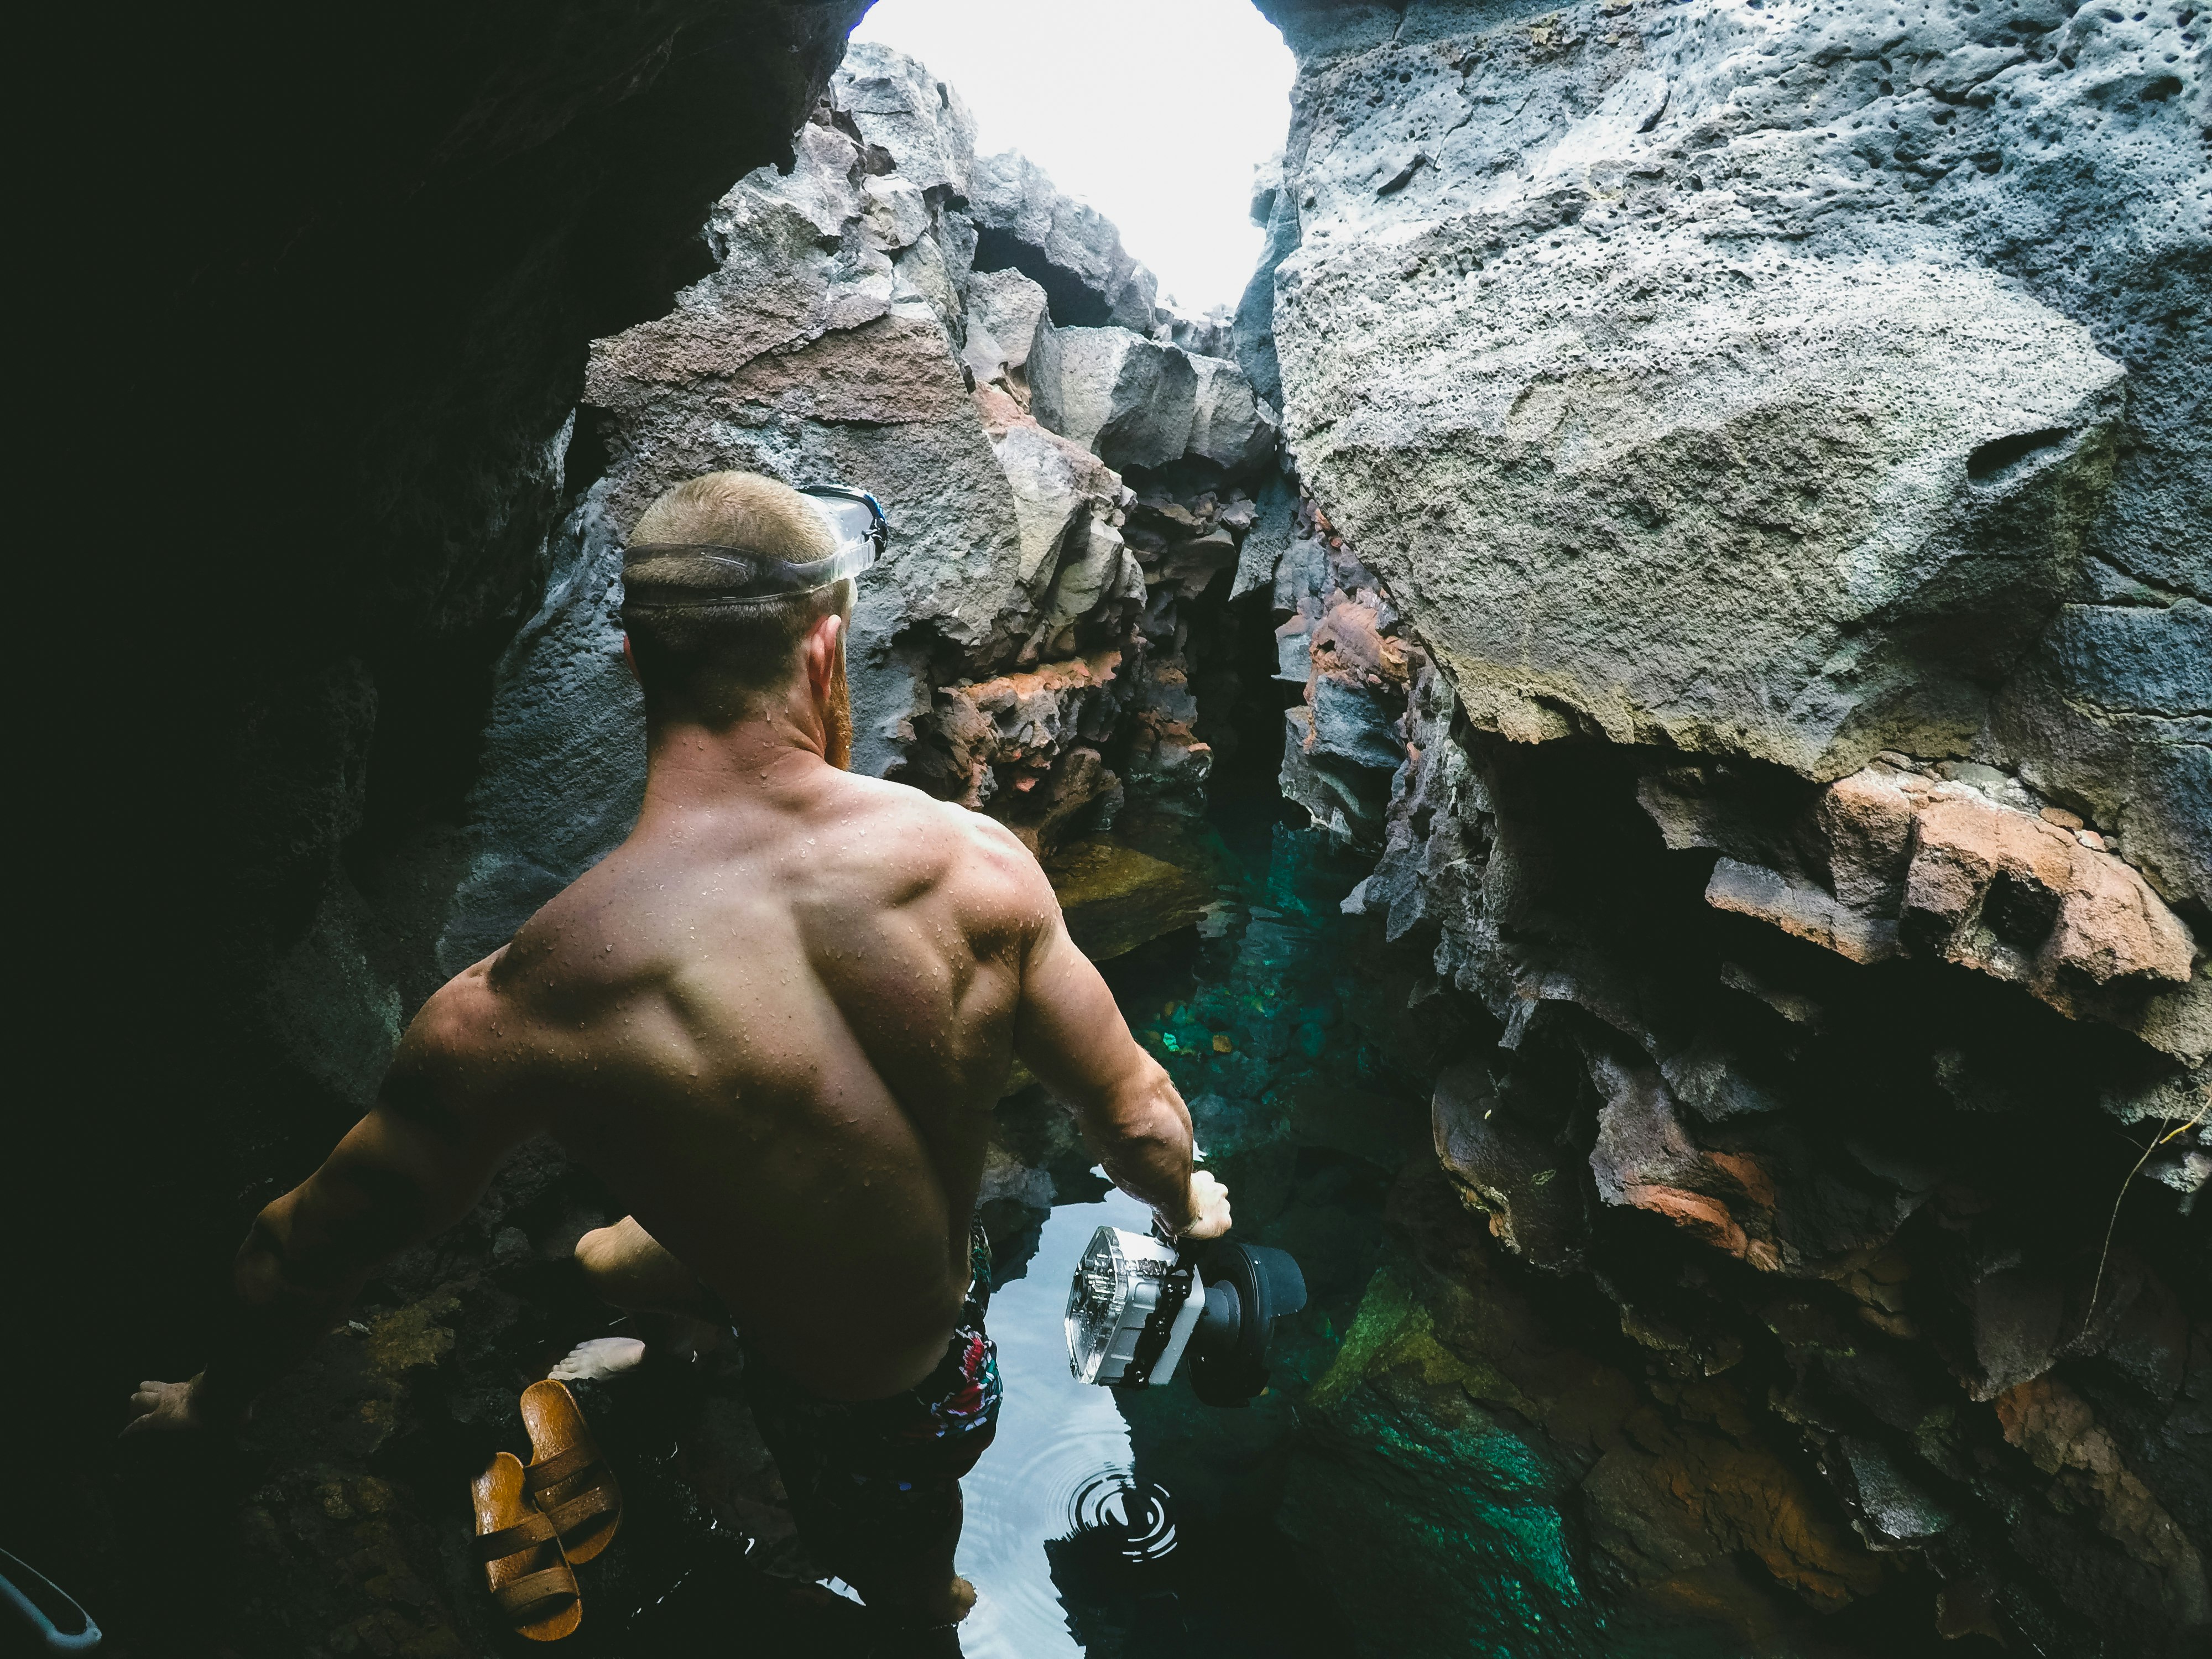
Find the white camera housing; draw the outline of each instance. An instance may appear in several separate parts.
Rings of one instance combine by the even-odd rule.
[[[1149,1236],[1103,1225],[1096,1231],[1071,1284],[1065,1320],[1072,1374],[1080,1382],[1110,1386],[1158,1385],[1170,1382],[1205,1310],[1206,1291],[1196,1267],[1182,1261],[1174,1249]]]

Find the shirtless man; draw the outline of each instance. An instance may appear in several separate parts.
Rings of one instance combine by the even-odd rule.
[[[532,917],[511,943],[441,988],[412,1022],[374,1107],[307,1182],[261,1212],[236,1260],[236,1310],[198,1377],[140,1386],[128,1431],[226,1426],[336,1323],[375,1266],[465,1215],[511,1147],[546,1131],[623,1198],[634,1214],[581,1240],[577,1257],[607,1299],[629,1307],[725,1313],[743,1334],[752,1401],[813,1553],[898,1623],[931,1626],[963,1616],[974,1594],[952,1571],[960,1517],[957,1482],[994,1430],[999,1378],[981,1320],[970,1231],[992,1113],[1016,1054],[1074,1112],[1109,1176],[1185,1239],[1217,1237],[1231,1224],[1224,1189],[1193,1167],[1191,1120],[1165,1073],[1133,1039],[1102,977],[1069,939],[1048,882],[1021,842],[990,818],[850,771],[843,640],[857,568],[881,544],[873,505],[728,471],[678,484],[646,511],[625,556],[625,652],[645,693],[649,769],[641,815],[625,842]]]

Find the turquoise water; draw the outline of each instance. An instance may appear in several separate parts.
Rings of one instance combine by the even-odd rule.
[[[1070,1275],[1097,1226],[1146,1227],[1143,1206],[1105,1187],[1048,1102],[1017,1099],[1001,1110],[1001,1139],[1050,1174],[1056,1203],[1000,1248],[1000,1282],[989,1311],[1007,1391],[998,1441],[965,1484],[969,1515],[958,1563],[980,1595],[961,1644],[971,1659],[1197,1656],[1229,1659],[1352,1654],[1577,1659],[1601,1653],[1702,1659],[1751,1650],[1705,1624],[1633,1614],[1593,1577],[1578,1522],[1580,1477],[1524,1419],[1490,1404],[1482,1382],[1426,1334],[1439,1320],[1386,1220],[1401,1180],[1435,1182],[1425,1083],[1454,1035],[1439,1002],[1419,996],[1419,965],[1385,951],[1372,921],[1341,915],[1339,901],[1370,866],[1316,833],[1261,821],[1150,843],[1213,879],[1221,900],[1203,926],[1104,965],[1133,1030],[1168,1066],[1191,1106],[1201,1148],[1230,1187],[1242,1238],[1290,1249],[1307,1274],[1310,1305],[1279,1328],[1272,1388],[1244,1409],[1208,1408],[1182,1382],[1123,1395],[1069,1376],[1061,1321]]]
[[[1329,936],[1343,926],[1335,902],[1362,871],[1349,859],[1338,869],[1324,842],[1260,821],[1231,834],[1164,824],[1129,839],[1213,880],[1220,900],[1203,926],[1104,965],[1133,1031],[1170,1069],[1191,1106],[1202,1152],[1232,1188],[1242,1238],[1289,1246],[1307,1271],[1313,1304],[1281,1330],[1274,1388],[1241,1410],[1205,1407],[1182,1380],[1133,1396],[1075,1382],[1069,1374],[1062,1320],[1068,1284],[1082,1251],[1102,1224],[1145,1231],[1149,1212],[1106,1183],[1041,1098],[1011,1103],[1014,1145],[1046,1146],[1057,1203],[1002,1259],[989,1316],[1007,1392],[997,1442],[964,1484],[969,1514],[958,1562],[980,1596],[961,1641],[970,1659],[1059,1659],[1059,1656],[1345,1654],[1355,1645],[1333,1607],[1316,1605],[1300,1550],[1277,1524],[1282,1469],[1304,1423],[1297,1396],[1330,1358],[1373,1269],[1389,1170],[1425,1141],[1425,1104],[1409,1090],[1395,1100],[1395,1133],[1346,1114],[1334,1132],[1322,1121],[1348,1080],[1367,1106],[1358,1043],[1334,1041],[1345,964],[1331,957]],[[1270,890],[1271,873],[1315,886],[1311,894]]]
[[[980,1597],[958,1639],[969,1659],[1288,1659],[1354,1655],[1380,1659],[1716,1659],[1745,1654],[1824,1659],[1863,1651],[1752,1577],[1727,1611],[1757,1640],[1635,1597],[1585,1530],[1594,1446],[1554,1443],[1535,1425],[1547,1417],[1481,1357],[1527,1342],[1553,1355],[1546,1389],[1633,1389],[1549,1317],[1572,1291],[1501,1259],[1435,1166],[1426,1096],[1440,1055],[1462,1040],[1444,998],[1424,995],[1419,954],[1386,951],[1372,919],[1343,916],[1338,902],[1368,866],[1316,834],[1262,820],[1178,831],[1140,843],[1202,873],[1218,899],[1202,924],[1103,964],[1133,1031],[1167,1066],[1191,1107],[1201,1149],[1231,1190],[1241,1239],[1286,1249],[1302,1264],[1310,1302],[1279,1327],[1270,1389],[1241,1409],[1204,1406],[1183,1381],[1125,1394],[1076,1382],[1067,1370],[1062,1315],[1075,1264],[1099,1224],[1145,1230],[1146,1211],[1103,1182],[1061,1110],[1033,1090],[1001,1104],[995,1141],[1028,1176],[1013,1181],[1001,1161],[984,1210],[997,1256],[989,1316],[1006,1389],[998,1438],[963,1484],[967,1514],[957,1563]],[[866,1650],[857,1608],[791,1601],[742,1508],[707,1516],[690,1497],[686,1446],[734,1406],[735,1379],[717,1374],[592,1395],[593,1419],[639,1502],[628,1553],[639,1582],[596,1603],[608,1615],[583,1647],[613,1656],[705,1651],[741,1630],[757,1650],[831,1658]]]

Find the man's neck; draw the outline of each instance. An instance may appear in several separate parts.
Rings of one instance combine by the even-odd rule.
[[[733,805],[750,799],[770,804],[806,787],[827,768],[821,736],[803,728],[780,712],[771,716],[740,721],[719,730],[695,722],[678,720],[650,722],[647,735],[647,772],[642,817],[651,817],[659,810],[684,810]]]

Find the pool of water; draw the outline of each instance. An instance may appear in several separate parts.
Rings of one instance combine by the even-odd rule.
[[[1220,1659],[1296,1659],[1304,1655],[1581,1659],[1599,1655],[1706,1659],[1749,1651],[1743,1639],[1697,1619],[1628,1602],[1593,1572],[1582,1531],[1581,1475],[1530,1424],[1450,1378],[1454,1360],[1436,1341],[1402,1234],[1407,1191],[1437,1183],[1426,1095],[1440,1055],[1465,1037],[1426,986],[1419,952],[1387,950],[1371,918],[1344,916],[1340,902],[1372,863],[1269,812],[1120,829],[1139,846],[1203,874],[1218,896],[1204,922],[1103,965],[1133,1032],[1169,1068],[1191,1108],[1201,1152],[1230,1187],[1240,1238],[1290,1250],[1306,1274],[1308,1306],[1279,1325],[1270,1389],[1241,1409],[1202,1405],[1183,1380],[1127,1394],[1076,1382],[1068,1371],[1062,1321],[1070,1277],[1097,1226],[1147,1227],[1145,1208],[1106,1185],[1058,1108],[1033,1091],[1000,1108],[1000,1147],[1034,1173],[1023,1195],[985,1206],[1000,1255],[990,1316],[1007,1391],[997,1442],[965,1483],[968,1517],[958,1561],[980,1597],[961,1642],[970,1659],[1200,1656]],[[1409,1340],[1436,1362],[1376,1364],[1376,1348]],[[1787,1638],[1753,1645],[1774,1654],[1838,1650]]]
[[[1147,1229],[1145,1206],[1109,1187],[1047,1101],[1015,1101],[1001,1112],[1005,1141],[1049,1178],[1054,1203],[1048,1212],[994,1206],[1001,1261],[989,1316],[1007,1393],[996,1443],[964,1484],[969,1514],[958,1562],[980,1596],[961,1641],[970,1659],[1061,1659],[1061,1656],[1343,1654],[1357,1647],[1333,1605],[1313,1594],[1310,1556],[1278,1526],[1283,1483],[1303,1430],[1300,1395],[1330,1360],[1375,1266],[1389,1177],[1426,1139],[1426,1107],[1411,1078],[1393,1080],[1346,1007],[1372,988],[1340,951],[1339,901],[1365,866],[1334,851],[1322,837],[1261,821],[1136,827],[1142,845],[1209,878],[1218,901],[1201,926],[1104,964],[1133,1030],[1170,1068],[1191,1105],[1202,1152],[1231,1186],[1241,1238],[1289,1247],[1308,1274],[1310,1306],[1280,1329],[1273,1387],[1242,1409],[1205,1407],[1182,1380],[1133,1395],[1077,1382],[1069,1373],[1062,1321],[1070,1276],[1097,1226]]]
[[[1145,1206],[1115,1191],[1101,1201],[1057,1206],[1044,1223],[1025,1277],[1006,1285],[994,1298],[991,1315],[1006,1392],[996,1442],[963,1486],[969,1511],[959,1557],[961,1571],[978,1589],[978,1603],[963,1633],[963,1650],[974,1659],[1073,1659],[1085,1653],[1055,1575],[1051,1545],[1081,1540],[1104,1573],[1141,1598],[1151,1574],[1177,1547],[1174,1495],[1138,1475],[1130,1429],[1111,1390],[1079,1382],[1071,1376],[1060,1325],[1066,1285],[1096,1227],[1111,1224],[1142,1232],[1151,1224]]]

